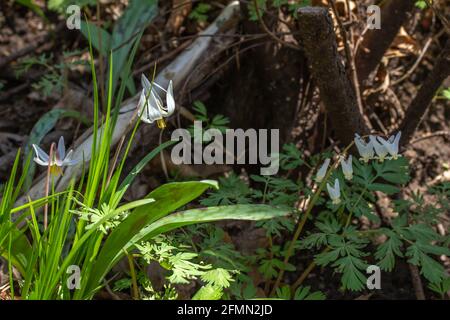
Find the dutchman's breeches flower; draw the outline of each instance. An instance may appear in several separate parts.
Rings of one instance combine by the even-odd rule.
[[[341,202],[340,195],[340,187],[339,180],[335,178],[335,182],[333,188],[328,182],[327,184],[327,188],[329,195],[332,200],[332,203],[336,205],[340,203]]]
[[[399,156],[398,151],[399,153],[399,143],[401,136],[401,131],[399,131],[394,137],[394,135],[389,138],[388,141],[380,137],[377,138],[380,143],[385,147],[387,151],[391,156],[392,159],[396,160]]]
[[[322,182],[326,174],[328,167],[330,163],[330,159],[328,157],[324,162],[321,167],[318,171],[315,178],[315,181],[318,183]]]
[[[374,148],[372,142],[367,143],[363,140],[364,139],[357,134],[356,133],[354,141],[357,148],[361,157],[360,159],[367,163],[374,157]]]
[[[346,161],[344,157],[341,157],[340,160],[341,165],[344,176],[346,180],[352,180],[353,176],[352,156],[353,155],[350,155]]]

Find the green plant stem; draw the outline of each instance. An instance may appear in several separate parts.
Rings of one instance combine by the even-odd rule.
[[[51,174],[51,169],[53,157],[53,151],[56,143],[52,143],[50,147],[49,158],[49,163],[47,169],[46,181],[45,190],[45,197],[48,197],[49,195],[50,178]],[[44,206],[44,230],[46,230],[48,225],[48,202],[46,202]]]
[[[131,277],[132,281],[133,299],[138,300],[139,300],[139,292],[138,287],[136,274],[135,270],[133,257],[131,254],[127,254],[128,262],[129,262],[130,272]]]
[[[319,186],[315,192],[311,201],[308,206],[306,211],[302,218],[298,224],[296,230],[287,250],[284,259],[284,265],[287,265],[291,256],[292,256],[295,244],[299,237],[307,220],[319,197],[326,184],[328,179],[340,163],[339,156],[337,156],[335,161],[332,167],[328,171],[326,175]],[[281,269],[279,273],[275,283],[270,294],[270,296],[274,295],[284,275],[284,269]],[[342,154],[346,154],[351,147],[353,146],[354,142],[352,142],[343,150]]]
[[[315,268],[316,264],[313,260],[303,272],[291,287],[291,292],[295,292],[295,291],[304,281],[314,268]],[[321,252],[321,253],[325,253],[329,251],[330,249],[328,246],[326,249]]]

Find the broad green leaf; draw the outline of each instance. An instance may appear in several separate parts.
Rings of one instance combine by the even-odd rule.
[[[94,48],[99,51],[102,56],[107,57],[111,48],[111,36],[107,31],[93,23],[84,21],[81,21],[81,31],[85,38],[89,40],[88,29],[89,27],[89,32],[91,37],[91,41]]]
[[[290,213],[286,210],[267,205],[250,205],[243,205],[221,206],[196,209],[193,209],[173,214],[158,220],[147,227],[141,230],[140,235],[134,238],[142,238],[138,240],[150,239],[155,236],[181,227],[193,224],[225,220],[247,220],[256,221],[285,216]]]
[[[32,248],[28,241],[27,237],[14,226],[12,226],[12,229],[10,229],[8,234],[12,232],[12,244],[11,257],[12,263],[18,270],[24,276],[31,254]],[[8,235],[4,240],[0,239],[0,255],[4,257],[4,258],[8,258],[8,254],[7,250],[5,250],[7,246],[4,244],[8,242]]]
[[[42,18],[47,22],[48,22],[48,20],[41,8],[32,0],[14,0],[19,4],[29,8],[30,9]]]
[[[128,58],[129,53],[133,45],[135,37],[149,24],[151,20],[157,16],[158,10],[158,0],[132,0],[127,7],[124,13],[118,20],[113,29],[111,43],[111,48],[113,51],[114,68],[113,73],[113,89],[116,85],[123,68]]]
[[[142,240],[137,236],[142,229],[158,219],[170,213],[193,200],[199,196],[211,187],[217,187],[217,183],[214,181],[203,181],[168,183],[151,192],[146,198],[150,198],[156,201],[133,210],[127,218],[118,226],[113,231],[105,242],[98,256],[95,266],[90,274],[87,294],[98,286],[101,280],[123,254],[122,250],[130,247],[130,244]]]

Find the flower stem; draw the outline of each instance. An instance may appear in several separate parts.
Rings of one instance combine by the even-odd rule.
[[[53,151],[55,147],[55,143],[52,143],[50,147],[49,157],[49,161],[48,165],[46,179],[45,192],[45,196],[47,199],[49,195],[50,179],[52,169]],[[47,228],[48,224],[48,201],[47,201],[44,206],[44,232]]]
[[[327,172],[324,178],[316,190],[309,204],[305,213],[298,224],[296,230],[287,250],[283,261],[285,266],[289,261],[290,257],[292,256],[295,244],[299,237],[307,220],[319,197],[333,171],[337,168],[340,162],[339,160],[339,156],[337,156],[335,162]],[[284,275],[284,269],[281,269],[279,273],[270,295],[274,295]],[[351,147],[353,146],[354,142],[352,142],[345,148],[342,154],[346,154]]]

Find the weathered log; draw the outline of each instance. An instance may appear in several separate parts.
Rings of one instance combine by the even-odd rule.
[[[307,58],[311,64],[312,74],[315,79],[320,91],[321,98],[329,114],[329,118],[338,138],[345,144],[349,144],[353,139],[355,133],[362,134],[367,134],[369,130],[359,110],[353,86],[347,75],[343,64],[342,59],[337,50],[337,43],[332,20],[327,9],[318,7],[305,7],[298,10],[299,35]]]
[[[225,8],[220,15],[209,27],[199,34],[198,38],[182,53],[164,69],[157,75],[155,81],[163,87],[167,86],[169,81],[172,80],[176,92],[178,88],[184,87],[184,83],[190,74],[200,65],[205,61],[205,56],[211,55],[210,49],[213,37],[211,35],[220,33],[224,33],[235,28],[239,19],[239,1],[233,1]],[[56,183],[55,190],[60,191],[65,188],[73,177],[77,178],[81,175],[83,162],[86,169],[89,165],[91,157],[91,148],[93,141],[92,128],[89,128],[75,143],[76,147],[73,153],[82,161],[77,165],[66,169],[64,175]],[[111,140],[111,147],[118,143],[121,138],[133,127],[132,124],[136,117],[134,117],[139,95],[129,99],[122,104],[119,115]],[[42,177],[34,184],[26,194],[17,200],[16,205],[22,204],[28,201],[28,196],[32,199],[37,199],[43,197],[45,188],[46,178]],[[215,61],[211,59],[211,64]],[[101,128],[98,133],[101,134]]]
[[[371,29],[366,32],[360,45],[355,58],[359,81],[361,85],[378,66],[383,56],[390,46],[398,33],[401,27],[407,19],[409,14],[413,10],[415,1],[411,0],[389,0],[381,7],[381,29]]]
[[[423,83],[407,110],[404,118],[400,126],[400,130],[402,131],[402,145],[406,146],[413,136],[417,128],[424,117],[433,99],[443,82],[450,74],[450,40],[447,40],[444,48],[437,60],[432,70]]]

